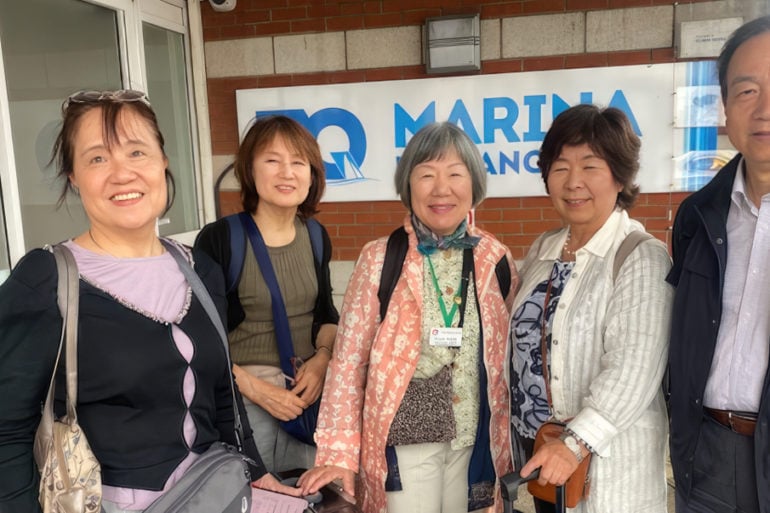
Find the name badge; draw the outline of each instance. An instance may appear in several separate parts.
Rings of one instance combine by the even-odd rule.
[[[435,327],[431,329],[429,342],[431,346],[444,347],[460,347],[462,340],[462,328]]]

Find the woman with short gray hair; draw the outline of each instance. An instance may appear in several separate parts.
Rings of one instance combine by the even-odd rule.
[[[359,499],[365,513],[408,512],[464,513],[500,503],[496,480],[511,470],[510,433],[508,416],[509,392],[504,366],[510,302],[519,279],[509,250],[488,233],[467,224],[468,213],[486,196],[486,170],[481,156],[468,136],[457,126],[447,123],[434,123],[417,132],[406,147],[395,172],[396,190],[410,213],[402,228],[365,246],[353,272],[343,304],[334,353],[324,391],[316,437],[318,449],[315,465],[298,482],[306,494],[335,479],[342,479],[344,491],[354,495],[354,474],[360,475]],[[393,285],[388,298],[380,292]],[[388,306],[383,316],[381,301]]]

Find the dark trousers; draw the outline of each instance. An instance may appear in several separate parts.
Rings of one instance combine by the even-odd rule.
[[[692,478],[692,488],[688,498],[677,488],[676,501],[676,513],[759,513],[759,506],[754,457],[754,437],[737,434],[708,417],[704,417],[696,450]]]
[[[556,513],[555,504],[550,503],[533,497],[536,513]],[[525,453],[526,460],[529,460],[533,456],[534,443],[534,439],[524,438],[514,432],[514,436],[519,436],[519,441]]]

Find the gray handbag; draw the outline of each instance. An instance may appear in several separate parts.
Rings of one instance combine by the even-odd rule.
[[[200,456],[177,483],[146,509],[143,513],[248,513],[251,509],[251,489],[247,466],[243,456],[237,449],[222,442],[214,442],[207,451]]]
[[[214,304],[206,288],[178,247],[168,241],[162,240],[165,247],[175,260],[191,288],[219,333],[227,358],[230,378],[236,435],[239,447],[235,448],[222,442],[216,442],[198,458],[177,483],[146,509],[143,513],[248,513],[251,509],[251,479],[248,466],[250,460],[242,452],[240,445],[243,435],[241,420],[237,405],[229,353],[229,348],[225,330]]]

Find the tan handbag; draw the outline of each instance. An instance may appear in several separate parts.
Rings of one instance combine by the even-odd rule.
[[[577,468],[565,484],[565,500],[567,508],[575,508],[581,501],[587,497],[590,489],[589,471],[591,456],[590,452],[579,464]],[[549,304],[552,282],[549,278],[545,296],[541,329],[541,348],[543,375],[549,409],[553,409],[550,387],[547,354],[546,325],[546,311]],[[544,423],[538,430],[535,437],[533,451],[534,455],[541,446],[547,442],[560,439],[566,428],[565,423],[552,418]],[[537,498],[550,503],[556,504],[556,486],[550,483],[544,486],[539,484],[537,480],[528,481],[527,487],[530,494]]]
[[[590,452],[579,464],[577,468],[564,485],[565,489],[565,500],[567,508],[575,508],[581,501],[587,497],[590,489],[589,471],[591,456]],[[565,429],[565,424],[555,420],[548,420],[537,431],[535,439],[533,453],[537,452],[540,446],[552,440],[559,440]],[[529,493],[533,496],[550,503],[556,504],[556,486],[552,484],[540,485],[536,479],[527,483]]]
[[[70,251],[62,245],[57,245],[52,248],[56,261],[58,274],[58,304],[64,320],[57,358],[34,444],[34,456],[41,473],[39,492],[39,501],[44,513],[98,513],[101,509],[101,471],[99,463],[91,450],[84,433],[78,424],[75,406],[77,401],[77,336],[79,289],[77,265]],[[64,345],[66,363],[67,413],[63,418],[54,420],[53,406],[56,372],[61,352]]]

